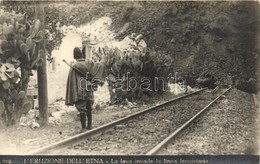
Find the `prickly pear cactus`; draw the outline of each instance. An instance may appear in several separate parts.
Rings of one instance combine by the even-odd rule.
[[[27,98],[26,92],[29,80],[32,73],[32,69],[37,69],[37,66],[41,65],[42,58],[45,54],[43,50],[39,49],[39,45],[43,40],[44,36],[44,32],[39,31],[41,24],[40,20],[34,20],[33,22],[27,21],[27,18],[22,15],[17,15],[0,10],[0,124],[9,125],[14,125],[18,123],[22,114],[27,114],[32,107],[32,103]]]

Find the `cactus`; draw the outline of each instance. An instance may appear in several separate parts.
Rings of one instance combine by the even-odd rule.
[[[15,69],[14,73],[14,77],[20,78],[19,77],[21,76],[19,74]]]
[[[17,99],[22,99],[26,97],[26,95],[25,91],[20,91],[17,96]]]
[[[14,75],[14,77],[12,79],[12,83],[15,84],[16,84],[18,79],[20,78],[16,77],[16,75]]]
[[[3,26],[4,25],[0,24],[0,35],[4,34],[3,33]]]
[[[28,99],[27,99],[26,95],[22,97],[23,98],[17,96],[16,100],[15,98],[14,109],[14,113],[15,111],[14,118],[15,116],[14,120],[16,120],[20,118],[24,110],[28,110],[29,111],[31,106],[30,104],[26,104],[28,103]]]
[[[44,38],[44,32],[43,31],[39,31],[36,36],[42,36],[40,37]]]
[[[17,48],[19,49],[21,44],[25,43],[24,42],[22,39],[18,39],[17,41],[17,45],[18,47]]]
[[[32,43],[31,54],[31,56],[35,56],[34,55],[36,51],[36,43]]]
[[[18,20],[15,24],[14,29],[15,27],[15,32],[18,32],[19,28],[19,24]]]
[[[4,81],[8,80],[8,78],[5,73],[1,73],[0,77],[2,81]]]
[[[1,45],[2,44],[2,40],[0,40],[0,55],[4,54],[3,53]]]
[[[36,66],[42,66],[43,62],[44,62],[42,58],[40,58],[36,64]]]
[[[43,40],[44,36],[44,31],[39,31],[40,27],[40,20],[35,20],[32,26],[29,22],[23,18],[17,17],[12,17],[7,20],[5,15],[0,15],[0,94],[0,125],[2,120],[6,125],[15,125],[20,118],[23,113],[27,113],[32,107],[32,103],[28,99],[26,95],[26,90],[28,86],[29,78],[32,70],[31,66],[34,65],[35,66],[42,62],[40,57],[44,55],[44,51],[39,51],[39,43]],[[16,69],[21,68],[21,75]]]
[[[27,54],[29,49],[27,45],[24,43],[23,42],[20,46],[20,50],[23,54]]]
[[[6,80],[5,82],[4,80],[3,87],[3,88],[7,90],[8,88],[9,90],[10,84],[10,80]]]
[[[12,82],[12,78],[13,78],[18,75],[16,74],[18,73],[15,68],[13,64],[9,63],[5,63],[4,65],[3,63],[0,69],[0,77],[3,82],[2,86],[4,90],[5,89],[6,90],[13,86],[11,82]]]
[[[32,38],[35,43],[38,43],[42,41],[44,37],[44,33],[41,31],[39,31],[36,36]]]
[[[3,24],[6,20],[7,19],[6,16],[2,15],[0,17],[0,24]]]
[[[22,44],[22,40],[24,40],[23,35],[19,35],[18,31],[20,28],[20,33],[25,32],[23,28],[25,27],[24,25],[19,23],[15,17],[8,18],[10,17],[5,15],[7,14],[2,15],[1,13],[0,18],[0,74],[0,124],[2,124],[2,121],[9,125],[13,123],[13,121],[16,117],[17,113],[14,109],[15,107],[13,101],[15,101],[18,96],[17,90],[19,90],[21,83],[17,83],[18,79],[20,76],[16,69],[21,64],[18,62],[13,62],[12,57],[18,60],[21,56],[20,44],[23,51],[27,50]],[[17,105],[17,108],[21,108],[22,106]],[[8,110],[10,112],[4,112]],[[17,40],[21,40],[20,42]],[[22,92],[21,94],[20,96],[22,96]]]
[[[5,63],[5,67],[8,69],[5,71],[10,72],[11,72],[15,70],[14,65],[9,63]]]
[[[6,40],[2,40],[1,44],[1,48],[3,52],[4,51],[8,49],[8,41]]]
[[[25,30],[26,32],[26,27],[24,25],[20,25],[19,23],[18,28],[18,32],[17,30],[18,34],[24,34]]]
[[[26,44],[29,50],[31,50],[33,47],[33,41],[31,37],[28,37],[26,40]]]
[[[14,26],[12,27],[15,27],[16,23],[16,19],[14,18],[12,18],[10,23]],[[15,29],[16,28],[14,28],[14,29]]]
[[[3,29],[3,34],[6,35],[11,32],[13,31],[13,25],[9,24],[8,25],[5,21],[5,24],[4,22],[2,27]]]
[[[5,109],[5,106],[3,101],[0,101],[0,116],[4,113]]]
[[[36,35],[39,31],[40,27],[40,20],[36,19],[38,20],[35,20],[34,25],[33,25],[30,37],[32,38],[36,36]]]
[[[16,51],[13,58],[18,59],[21,59],[19,58],[23,56],[22,55],[20,51]],[[16,68],[18,67],[20,63],[18,64],[17,62],[13,62],[16,64],[14,64]],[[18,46],[16,43],[16,48]],[[17,60],[17,61],[18,61],[19,60]]]
[[[10,98],[13,99],[15,99],[16,98],[18,94],[17,90],[12,90],[11,95],[10,93]]]
[[[32,103],[30,102],[25,102],[23,105],[22,109],[22,113],[25,114],[27,114],[28,113],[31,108],[32,110]]]
[[[31,67],[32,68],[36,65],[40,64],[38,63],[40,62],[42,61],[40,61],[42,56],[44,55],[44,51],[43,50],[39,50],[39,53],[37,54],[37,58],[32,62]]]

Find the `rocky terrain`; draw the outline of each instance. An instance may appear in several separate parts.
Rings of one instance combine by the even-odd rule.
[[[255,35],[259,32],[259,2],[161,2],[151,2],[82,2],[72,3],[55,3],[50,6],[58,9],[60,18],[63,24],[81,25],[99,18],[103,16],[109,16],[113,21],[111,29],[118,33],[117,39],[122,39],[127,35],[133,33],[142,33],[144,36],[149,48],[163,51],[174,58],[173,70],[179,72],[184,76],[192,80],[196,78],[202,73],[208,73],[214,75],[217,84],[228,85],[232,83],[232,78],[244,79],[257,78],[257,61],[259,64],[259,35]]]

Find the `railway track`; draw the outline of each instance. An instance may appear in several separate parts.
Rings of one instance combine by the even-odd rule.
[[[214,103],[219,99],[227,92],[232,88],[230,87],[212,101],[202,109],[195,115],[181,126],[177,129],[161,142],[156,146],[148,152],[147,151],[146,155],[155,155],[162,154],[159,152],[163,152],[166,147],[166,150],[168,146],[177,135],[182,131],[188,128],[191,123],[196,119],[206,110]]]
[[[186,127],[191,121],[197,117],[212,104],[220,98],[223,93],[216,93],[214,94],[204,88],[199,91],[182,96],[150,108],[112,122],[86,132],[53,144],[28,153],[29,155],[42,154],[51,154],[60,155],[58,154],[67,155],[76,155],[105,154],[107,155],[112,154],[129,155],[144,154],[151,155],[165,145],[159,142],[169,137],[174,130],[180,131]],[[160,143],[160,147],[152,148]]]

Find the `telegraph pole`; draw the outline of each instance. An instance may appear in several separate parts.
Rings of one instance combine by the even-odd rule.
[[[40,125],[43,126],[47,124],[48,122],[48,101],[47,82],[47,76],[46,59],[46,55],[43,55],[42,58],[43,58],[43,62],[41,66],[38,66],[37,71],[38,90],[38,95],[39,109]],[[40,31],[41,29],[44,33],[45,31],[45,19],[44,4],[43,4],[40,2],[36,2],[36,5],[35,10],[37,19],[39,19],[41,23]],[[43,41],[40,45],[40,49],[42,49],[45,53],[45,38],[44,36]]]

